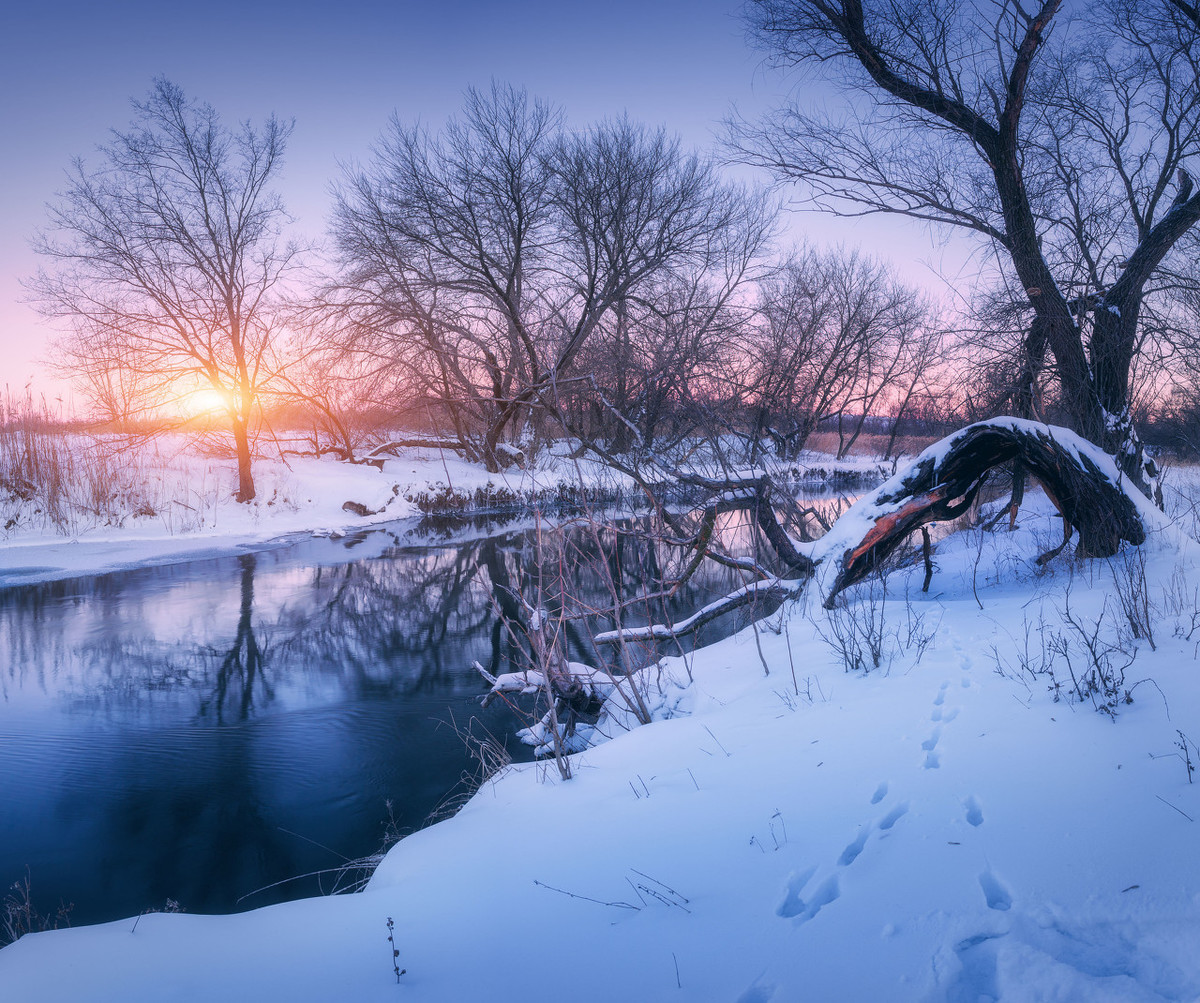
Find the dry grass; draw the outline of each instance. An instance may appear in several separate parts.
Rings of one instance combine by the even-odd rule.
[[[889,435],[865,432],[858,437],[850,451],[849,456],[860,457],[877,458],[882,456],[888,444]],[[898,436],[892,448],[892,455],[915,455],[937,440],[936,436]],[[806,443],[806,449],[835,456],[839,447],[839,439],[836,432],[822,431],[811,434]]]
[[[161,518],[172,532],[185,530],[196,517],[196,505],[179,506],[168,496],[164,471],[168,461],[145,435],[93,434],[70,423],[43,399],[15,398],[9,393],[0,403],[0,538],[23,530],[72,535],[100,526],[121,526],[130,518]]]
[[[30,879],[28,873],[23,878],[13,883],[0,903],[0,946],[13,943],[25,934],[58,929],[62,926],[70,926],[69,915],[74,906],[62,903],[54,913],[42,914],[35,907],[32,900]]]

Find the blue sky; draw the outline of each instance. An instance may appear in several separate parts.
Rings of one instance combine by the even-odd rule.
[[[688,146],[706,148],[732,104],[751,114],[768,106],[786,86],[745,44],[736,0],[614,0],[601,4],[520,0],[508,3],[347,0],[339,4],[227,2],[30,3],[5,16],[0,46],[0,132],[4,137],[0,174],[0,382],[20,389],[32,375],[38,388],[51,386],[38,369],[52,330],[25,304],[18,280],[38,266],[27,244],[73,155],[89,156],[112,128],[129,124],[131,97],[145,95],[155,75],[164,75],[215,106],[227,122],[274,113],[296,123],[280,188],[303,233],[320,235],[338,160],[362,158],[392,112],[436,126],[460,106],[463,89],[497,77],[561,105],[577,125],[620,113],[679,134]],[[812,229],[818,238],[871,243],[874,251],[899,242],[897,257],[910,262],[930,245],[918,228],[895,223],[880,229],[805,217],[798,230]]]

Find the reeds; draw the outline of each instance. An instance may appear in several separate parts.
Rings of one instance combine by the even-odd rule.
[[[98,527],[124,525],[130,518],[159,518],[170,532],[186,531],[201,519],[197,504],[182,505],[170,497],[170,486],[163,474],[168,461],[147,435],[97,432],[67,418],[60,407],[56,409],[44,398],[35,399],[29,391],[18,397],[7,388],[0,404],[0,539],[20,533],[45,533],[70,536]]]

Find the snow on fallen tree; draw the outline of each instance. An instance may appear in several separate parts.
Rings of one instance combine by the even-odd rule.
[[[953,520],[970,509],[992,470],[1018,461],[1042,486],[1064,520],[1063,544],[1042,559],[1057,553],[1078,531],[1077,553],[1088,558],[1115,555],[1123,541],[1139,546],[1146,538],[1146,520],[1155,518],[1152,504],[1123,477],[1111,455],[1067,429],[1005,416],[970,425],[928,447],[910,465],[855,503],[817,541],[794,541],[776,522],[769,503],[771,486],[768,478],[726,485],[727,490],[755,485],[748,502],[770,545],[798,577],[784,580],[760,571],[760,578],[714,602],[676,625],[657,624],[606,632],[594,638],[600,643],[679,637],[724,614],[768,596],[779,600],[800,595],[814,578],[828,608],[840,592],[872,575],[911,535],[931,522]]]
[[[549,707],[544,715],[516,733],[518,740],[533,748],[536,756],[554,755],[556,751],[569,753],[582,750],[590,743],[591,727],[579,730],[580,719],[595,719],[616,686],[612,673],[578,662],[562,659],[549,671],[531,668],[522,671],[493,675],[476,660],[471,665],[491,687],[480,700],[484,708],[498,698],[509,704],[512,709],[521,712],[509,697],[540,695],[548,697]]]
[[[589,746],[594,725],[606,704],[620,688],[622,677],[614,676],[611,671],[568,659],[564,650],[563,619],[542,608],[535,608],[518,596],[522,613],[528,620],[519,630],[528,643],[528,666],[520,671],[492,675],[478,660],[472,666],[490,686],[480,700],[484,708],[498,698],[519,713],[523,713],[511,698],[534,695],[544,696],[548,708],[540,718],[530,720],[529,726],[518,731],[517,736],[522,743],[533,747],[536,756],[554,756],[566,779],[570,774],[570,767],[564,757]],[[642,722],[650,720],[649,712],[642,707]]]
[[[971,506],[992,469],[1018,460],[1040,484],[1064,520],[1064,546],[1075,530],[1080,534],[1076,552],[1081,557],[1108,557],[1118,552],[1122,540],[1138,546],[1146,539],[1145,514],[1151,504],[1120,472],[1114,460],[1099,447],[1064,428],[1008,417],[972,424],[925,449],[908,468],[857,502],[814,547],[813,563],[824,563],[835,558],[837,570],[824,603],[828,606],[840,591],[868,577],[912,532],[931,522],[955,519]]]
[[[804,581],[782,579],[773,577],[749,584],[707,605],[690,616],[669,626],[659,624],[608,631],[596,634],[593,639],[596,644],[617,644],[623,641],[650,640],[669,640],[689,635],[713,620],[740,607],[765,599],[780,601],[802,591]]]

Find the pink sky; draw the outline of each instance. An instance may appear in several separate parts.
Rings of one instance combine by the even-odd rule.
[[[220,0],[203,8],[177,7],[170,12],[143,1],[100,6],[72,0],[51,6],[30,6],[11,20],[0,46],[0,124],[7,139],[0,170],[0,381],[19,393],[27,383],[52,397],[65,391],[42,368],[54,330],[27,305],[21,283],[39,264],[28,243],[73,156],[89,156],[112,128],[128,125],[130,97],[144,95],[156,73],[166,75],[197,97],[212,103],[228,122],[272,113],[297,120],[281,187],[302,235],[320,237],[338,160],[362,158],[392,111],[437,125],[458,107],[464,87],[498,77],[560,104],[576,124],[622,113],[678,133],[689,147],[708,148],[733,104],[751,114],[777,101],[786,83],[760,67],[758,55],[746,48],[731,0],[640,2],[621,0],[601,7],[525,1],[510,4],[462,3],[434,10],[422,3],[356,1],[340,6],[334,21],[324,5],[256,5],[253,11]],[[823,243],[858,245],[894,261],[905,279],[936,287],[935,273],[962,259],[935,246],[920,225],[902,220],[837,220],[804,212],[789,220],[789,233]]]

